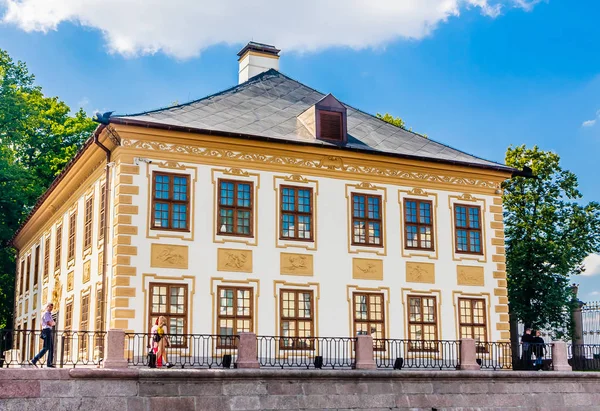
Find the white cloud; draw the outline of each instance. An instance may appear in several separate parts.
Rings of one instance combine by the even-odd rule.
[[[600,275],[600,254],[591,254],[585,258],[583,262],[585,270],[581,275],[586,276],[591,276]]]
[[[5,4],[5,14],[0,18],[6,23],[13,24],[26,31],[42,31],[57,30],[61,22],[69,22],[101,30],[111,52],[127,55],[150,54],[160,51],[178,58],[188,58],[199,54],[203,49],[219,43],[242,44],[251,39],[276,45],[284,50],[311,51],[333,46],[345,46],[355,48],[376,47],[399,38],[420,39],[432,32],[438,24],[468,8],[479,8],[484,16],[497,17],[505,7],[517,7],[528,11],[540,0],[307,0],[303,1],[257,0],[252,1],[224,0],[0,0],[0,5]]]
[[[600,111],[599,109],[596,113],[596,117],[592,119],[584,121],[582,124],[582,127],[591,127],[595,125],[598,119],[600,119]]]

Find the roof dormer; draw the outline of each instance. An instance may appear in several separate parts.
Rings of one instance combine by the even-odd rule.
[[[314,105],[310,107],[298,116],[298,120],[306,127],[311,135],[316,139],[344,145],[347,141],[347,114],[345,106],[336,99],[332,94],[329,94]]]

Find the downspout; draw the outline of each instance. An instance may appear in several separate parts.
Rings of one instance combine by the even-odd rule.
[[[111,151],[99,141],[98,137],[107,125],[101,123],[94,133],[94,143],[100,147],[106,154],[106,166],[104,194],[104,203],[103,205],[105,216],[104,226],[102,227],[104,240],[103,245],[102,279],[101,292],[101,328],[100,332],[104,334],[105,328],[106,296],[106,281],[109,235],[108,237],[109,217],[111,214],[109,211],[110,175],[110,171]],[[103,349],[103,355],[105,354]]]

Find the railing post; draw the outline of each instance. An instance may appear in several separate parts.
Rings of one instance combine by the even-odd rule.
[[[564,341],[553,341],[551,350],[552,354],[552,365],[554,371],[572,371],[572,367],[568,364],[568,355],[567,346]]]
[[[111,329],[107,331],[106,338],[106,356],[103,363],[104,368],[125,368],[129,365],[124,355],[125,345],[125,334],[124,330],[118,329]]]
[[[374,360],[373,339],[371,335],[358,335],[356,340],[355,361],[355,369],[376,369],[376,364]]]
[[[236,365],[238,369],[247,368],[258,368],[260,367],[257,354],[257,338],[255,333],[243,332],[239,334],[238,352],[237,355]]]
[[[473,371],[481,369],[480,365],[476,363],[476,344],[474,339],[470,338],[464,338],[460,340],[460,370],[464,370]]]

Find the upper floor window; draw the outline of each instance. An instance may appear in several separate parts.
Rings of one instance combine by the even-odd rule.
[[[84,249],[91,247],[92,239],[92,229],[93,207],[93,202],[94,200],[92,196],[85,201],[84,225]]]
[[[50,249],[51,239],[49,235],[45,240],[44,247],[44,258],[43,273],[43,277],[44,281],[48,279],[50,267]]]
[[[35,249],[35,255],[34,270],[33,287],[37,286],[39,277],[40,275],[40,245],[37,245]]]
[[[218,287],[219,302],[218,313],[218,329],[217,331],[220,336],[234,336],[241,332],[252,332],[253,328],[253,291],[251,288],[237,287]],[[218,347],[224,347],[234,345],[235,341],[233,338],[220,338],[218,341]]]
[[[79,348],[80,352],[87,352],[88,346],[88,336],[86,333],[89,329],[89,323],[90,301],[90,294],[87,294],[81,297],[80,316],[80,322],[79,331],[84,332],[79,337]]]
[[[353,305],[354,335],[361,334],[368,334],[372,335],[374,339],[380,340],[385,338],[384,295],[379,293],[367,293],[355,292],[353,295]],[[380,349],[384,347],[380,344],[375,343],[375,348]]]
[[[98,238],[100,239],[104,238],[104,234],[105,216],[105,201],[106,195],[105,188],[106,188],[105,184],[102,184],[100,188],[100,192],[99,215],[99,219]]]
[[[436,300],[435,296],[408,296],[409,311],[408,315],[409,335],[410,344],[408,350],[415,351],[436,351],[438,348],[435,341],[437,338],[437,323]]]
[[[65,332],[64,345],[64,353],[67,358],[67,361],[71,361],[70,355],[71,353],[71,349],[73,341],[73,335],[67,331],[72,331],[73,317],[73,301],[67,303],[65,307],[65,324],[63,328]]]
[[[481,241],[482,237],[482,232],[480,216],[480,206],[454,205],[455,221],[455,238],[456,252],[461,253],[483,254]]]
[[[150,304],[149,317],[150,326],[150,330],[158,317],[163,316],[167,318],[167,333],[171,335],[170,340],[173,347],[185,347],[187,342],[183,335],[186,334],[187,326],[187,294],[188,288],[187,284],[170,284],[150,283]]]
[[[313,213],[312,196],[313,192],[312,188],[308,188],[288,186],[280,186],[280,193],[281,199],[280,204],[281,234],[280,232],[281,239],[300,240],[312,240],[313,236]]]
[[[28,292],[29,290],[29,283],[31,268],[31,255],[30,253],[27,257],[26,270],[24,278],[25,278],[25,292]]]
[[[405,235],[405,247],[410,249],[434,250],[433,235],[432,201],[428,201],[411,199],[404,199],[405,211],[404,219]]]
[[[69,227],[68,250],[68,261],[74,259],[75,255],[75,249],[76,245],[75,241],[76,237],[76,223],[77,213],[75,212],[70,215],[69,223]]]
[[[253,182],[243,181],[224,180],[220,179],[218,182],[218,214],[219,218],[218,225],[218,234],[223,235],[234,235],[251,237],[253,233]]]
[[[314,335],[314,321],[313,294],[313,290],[280,290],[280,349],[314,349],[313,339]]]
[[[189,231],[189,179],[186,175],[162,173],[154,172],[153,177],[152,208],[153,212],[152,217],[152,229]]]
[[[382,227],[381,196],[377,195],[370,195],[354,193],[352,195],[352,245],[362,245],[383,247]]]
[[[62,241],[62,234],[63,230],[62,228],[62,224],[61,224],[57,226],[56,233],[55,255],[55,260],[54,269],[56,270],[60,269],[61,263]]]
[[[25,262],[24,258],[21,262],[20,269],[20,277],[19,275],[20,280],[19,289],[19,293],[20,295],[23,294],[25,279]]]
[[[475,339],[476,342],[486,342],[486,331],[487,327],[486,323],[485,300],[483,299],[469,299],[459,298],[459,316],[460,338],[470,338]]]

